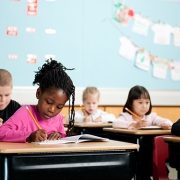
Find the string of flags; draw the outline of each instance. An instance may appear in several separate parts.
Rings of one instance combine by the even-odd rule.
[[[150,71],[151,65],[152,67],[152,72],[154,77],[161,79],[166,79],[167,77],[168,70],[170,70],[170,75],[172,80],[176,81],[180,81],[180,61],[176,60],[172,60],[154,55],[147,50],[142,47],[140,47],[127,37],[123,35],[120,39],[120,43],[119,54],[124,58],[128,60],[134,60],[134,64],[136,67],[145,71]],[[127,26],[130,20],[133,20],[134,22],[132,27],[132,31],[141,35],[146,36],[147,36],[150,29],[154,32],[154,43],[156,44],[165,45],[169,45],[170,43],[171,32],[174,36],[174,40],[173,42],[176,47],[180,46],[180,27],[172,27],[171,25],[159,22],[155,23],[139,14],[135,13],[135,10],[131,7],[129,7],[123,4],[118,0],[114,3],[115,10],[114,17],[115,21],[123,25]]]

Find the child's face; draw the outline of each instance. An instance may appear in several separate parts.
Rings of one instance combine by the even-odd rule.
[[[60,89],[55,89],[49,89],[43,92],[39,89],[38,89],[36,94],[37,98],[38,99],[39,99],[37,107],[40,114],[41,118],[46,119],[52,118],[53,117],[60,113],[65,104],[68,99],[65,92],[64,91]]]
[[[3,110],[7,107],[11,100],[12,90],[12,86],[0,86],[0,110]]]
[[[87,96],[83,103],[85,111],[89,114],[91,114],[97,110],[99,101],[98,96],[97,94],[91,94],[87,95]]]
[[[141,117],[145,115],[149,110],[150,106],[150,100],[148,99],[141,98],[139,99],[134,100],[132,105],[132,109],[134,113]]]

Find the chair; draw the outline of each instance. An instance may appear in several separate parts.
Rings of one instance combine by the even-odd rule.
[[[164,142],[163,136],[157,136],[155,137],[154,138],[153,156],[153,169],[152,167],[153,180],[166,180],[170,179],[168,177],[168,170],[166,166],[166,161],[168,158],[168,152],[169,154],[168,148],[168,144]]]

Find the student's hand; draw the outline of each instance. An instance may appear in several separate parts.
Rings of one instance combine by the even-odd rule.
[[[36,131],[35,131],[32,133],[31,134],[27,139],[28,142],[38,142],[42,141],[47,140],[47,134],[45,130],[41,129],[40,129]]]
[[[102,117],[100,116],[98,117],[93,121],[96,122],[102,122]]]
[[[90,115],[86,116],[85,115],[84,122],[92,122],[92,116]]]
[[[134,121],[129,125],[129,129],[139,129],[143,127],[146,127],[147,125],[146,121],[142,120],[136,120],[138,121]]]
[[[57,140],[61,138],[61,137],[60,133],[56,132],[54,132],[50,134],[49,133],[48,140]]]

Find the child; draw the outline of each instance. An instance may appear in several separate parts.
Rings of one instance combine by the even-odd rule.
[[[150,97],[149,93],[146,88],[145,88],[141,86],[135,86],[130,89],[126,103],[123,108],[123,111],[113,124],[113,127],[116,128],[121,128],[136,129],[140,129],[141,127],[148,126],[159,126],[163,129],[171,129],[172,123],[172,121],[168,119],[163,118],[159,116],[155,113],[151,112],[152,108],[151,100]],[[127,111],[130,110],[134,115],[133,115]]]
[[[115,119],[115,115],[105,112],[99,109],[98,108],[100,96],[100,91],[95,87],[87,87],[83,92],[82,100],[83,102],[83,108],[75,113],[75,122],[113,122]]]
[[[12,94],[13,84],[12,76],[10,72],[4,69],[0,69],[0,125],[6,121],[10,116],[12,116],[17,109],[20,108],[20,104],[14,100],[11,99]]]
[[[23,106],[14,113],[14,115],[9,118],[0,128],[0,141],[19,142],[28,142],[43,141],[47,139],[50,140],[55,140],[60,138],[66,136],[64,129],[63,121],[63,117],[60,113],[65,104],[70,98],[72,95],[72,106],[70,116],[70,123],[69,129],[73,125],[74,115],[74,104],[75,88],[72,81],[68,75],[66,74],[65,70],[69,70],[60,63],[54,60],[50,59],[49,61],[47,60],[44,64],[36,73],[35,78],[33,82],[33,85],[37,84],[38,86],[36,93],[36,97],[38,101],[37,105],[29,105]],[[70,107],[70,101],[69,103],[69,109]]]
[[[180,119],[178,119],[172,126],[171,132],[173,135],[180,136]]]
[[[150,97],[149,93],[145,87],[136,85],[138,86],[136,86],[132,87],[129,92],[127,100],[123,108],[123,111],[117,119],[115,122],[114,120],[113,127],[116,128],[141,129],[139,128],[146,126],[159,126],[164,129],[170,129],[172,125],[172,121],[161,117],[150,111],[152,110],[152,106]],[[138,141],[140,146],[138,154],[138,160],[137,179],[139,180],[151,180],[150,176],[152,175],[152,163],[153,141],[153,136],[139,136]],[[128,141],[132,142],[130,140],[130,139]]]

